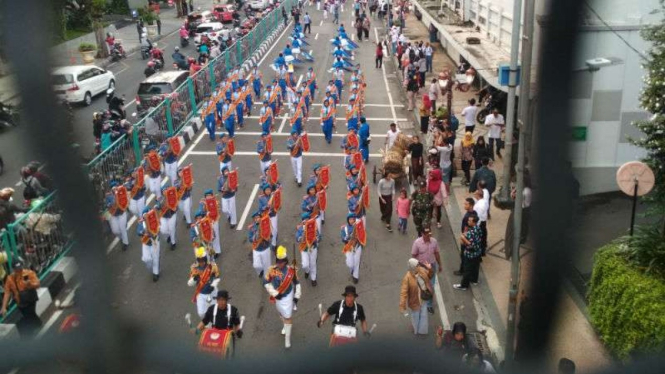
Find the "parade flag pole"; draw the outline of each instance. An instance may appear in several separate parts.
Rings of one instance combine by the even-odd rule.
[[[375,329],[376,329],[377,325],[375,322],[370,329],[369,332],[371,335]]]
[[[320,303],[319,302],[318,307],[320,318],[322,318],[322,304]]]
[[[245,321],[245,317],[244,315],[240,317],[240,321],[239,328],[241,331],[243,328],[243,326]]]

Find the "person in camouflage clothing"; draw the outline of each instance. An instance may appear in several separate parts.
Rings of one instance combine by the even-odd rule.
[[[423,227],[429,226],[431,219],[431,214],[433,201],[433,197],[427,190],[427,186],[426,182],[421,180],[419,183],[419,189],[413,192],[411,198],[411,202],[413,218],[419,237],[422,235]]]

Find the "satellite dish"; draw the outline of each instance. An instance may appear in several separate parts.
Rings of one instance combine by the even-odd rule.
[[[651,191],[655,183],[655,177],[653,171],[645,163],[637,161],[624,163],[618,170],[616,176],[617,183],[622,192],[630,196],[643,196]]]

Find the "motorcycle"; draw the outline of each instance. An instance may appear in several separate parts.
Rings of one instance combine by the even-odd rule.
[[[472,85],[475,80],[476,74],[476,69],[470,68],[463,74],[456,74],[455,79],[456,89],[462,92],[468,92]]]
[[[159,71],[163,70],[164,66],[164,65],[161,59],[152,58],[150,61],[154,63],[154,67],[155,71]]]
[[[181,36],[180,39],[180,46],[183,47],[183,48],[188,46],[189,44],[189,39]]]
[[[127,57],[123,47],[120,40],[116,39],[114,44],[111,50],[111,61],[116,62],[122,59]]]
[[[478,102],[484,106],[478,112],[476,116],[476,120],[480,123],[484,123],[486,117],[491,113],[494,108],[498,108],[500,112],[505,111],[507,97],[506,93],[495,88],[491,86],[487,86],[480,90],[478,94],[479,98]]]

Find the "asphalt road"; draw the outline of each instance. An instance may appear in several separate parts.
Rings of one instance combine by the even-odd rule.
[[[370,325],[378,324],[372,340],[384,337],[401,338],[422,346],[428,352],[434,349],[434,327],[443,324],[448,326],[457,321],[464,321],[472,332],[479,319],[471,292],[455,291],[451,286],[460,279],[451,273],[460,265],[455,243],[458,233],[451,233],[445,221],[442,229],[433,229],[440,244],[444,269],[438,274],[436,312],[430,318],[430,333],[428,337],[415,339],[411,333],[410,320],[399,313],[398,305],[401,281],[406,271],[412,243],[416,236],[415,229],[410,219],[407,235],[387,232],[381,223],[375,185],[370,184],[372,198],[367,217],[368,234],[367,247],[363,254],[358,287],[358,302],[363,305]],[[190,300],[194,289],[187,287],[189,266],[195,261],[184,222],[179,214],[177,231],[178,245],[176,251],[171,251],[162,237],[161,279],[155,284],[141,260],[141,246],[133,225],[130,229],[130,248],[123,253],[118,246],[108,248],[108,262],[111,267],[115,295],[109,304],[123,317],[168,339],[181,339],[195,345],[198,339],[188,333],[184,318],[186,312],[196,316],[196,309]],[[344,260],[339,232],[347,214],[340,142],[345,126],[340,120],[337,124],[340,131],[330,146],[324,143],[318,121],[310,120],[305,129],[312,135],[312,151],[304,156],[303,175],[305,181],[314,163],[331,164],[332,179],[329,191],[329,202],[318,259],[319,278],[317,288],[304,281],[302,299],[295,314],[292,342],[294,349],[325,347],[329,341],[330,324],[320,330],[315,328],[319,302],[326,306],[340,299],[345,286],[352,282]],[[249,220],[244,220],[237,230],[231,230],[225,221],[221,223],[222,255],[217,262],[222,272],[220,288],[228,289],[233,299],[229,302],[246,315],[245,336],[236,344],[238,357],[251,357],[261,352],[273,352],[283,349],[282,325],[251,265],[251,252],[246,229]],[[372,134],[368,171],[382,163],[379,154],[389,122],[413,117],[405,109],[391,62],[387,62],[384,70],[374,68],[375,43],[364,41],[356,55],[356,62],[361,63],[368,83],[366,115]],[[259,181],[259,162],[254,152],[260,129],[256,119],[249,119],[244,130],[236,133],[237,155],[232,162],[239,168],[240,186],[236,199],[238,218],[242,217],[245,210],[254,211],[258,203],[251,193]],[[291,249],[300,213],[299,205],[305,190],[295,185],[288,155],[277,155],[284,192],[284,205],[279,215],[279,243]],[[206,188],[215,188],[218,165],[213,144],[202,131],[179,162],[194,165],[193,202],[197,202]],[[307,39],[313,51],[315,63],[304,63],[295,70],[298,78],[310,66],[314,67],[319,87],[324,87],[330,75],[327,71],[332,61],[329,41],[336,33],[336,27],[328,21],[321,26],[321,13],[306,7],[313,17],[312,33]],[[284,33],[260,65],[265,81],[275,75],[268,66],[288,41]],[[118,84],[121,93],[134,93],[124,82],[140,78],[141,72],[138,64],[119,74],[122,84]],[[286,152],[285,142],[289,128],[288,123],[275,136],[275,152]],[[349,29],[351,24],[349,7],[340,17]],[[315,103],[320,105],[323,95],[319,89]],[[175,38],[168,39],[161,45],[171,47]],[[315,105],[312,117],[316,119],[320,107]],[[103,103],[98,99],[88,111]],[[375,39],[374,21],[371,37]],[[349,99],[345,90],[343,100]]]

